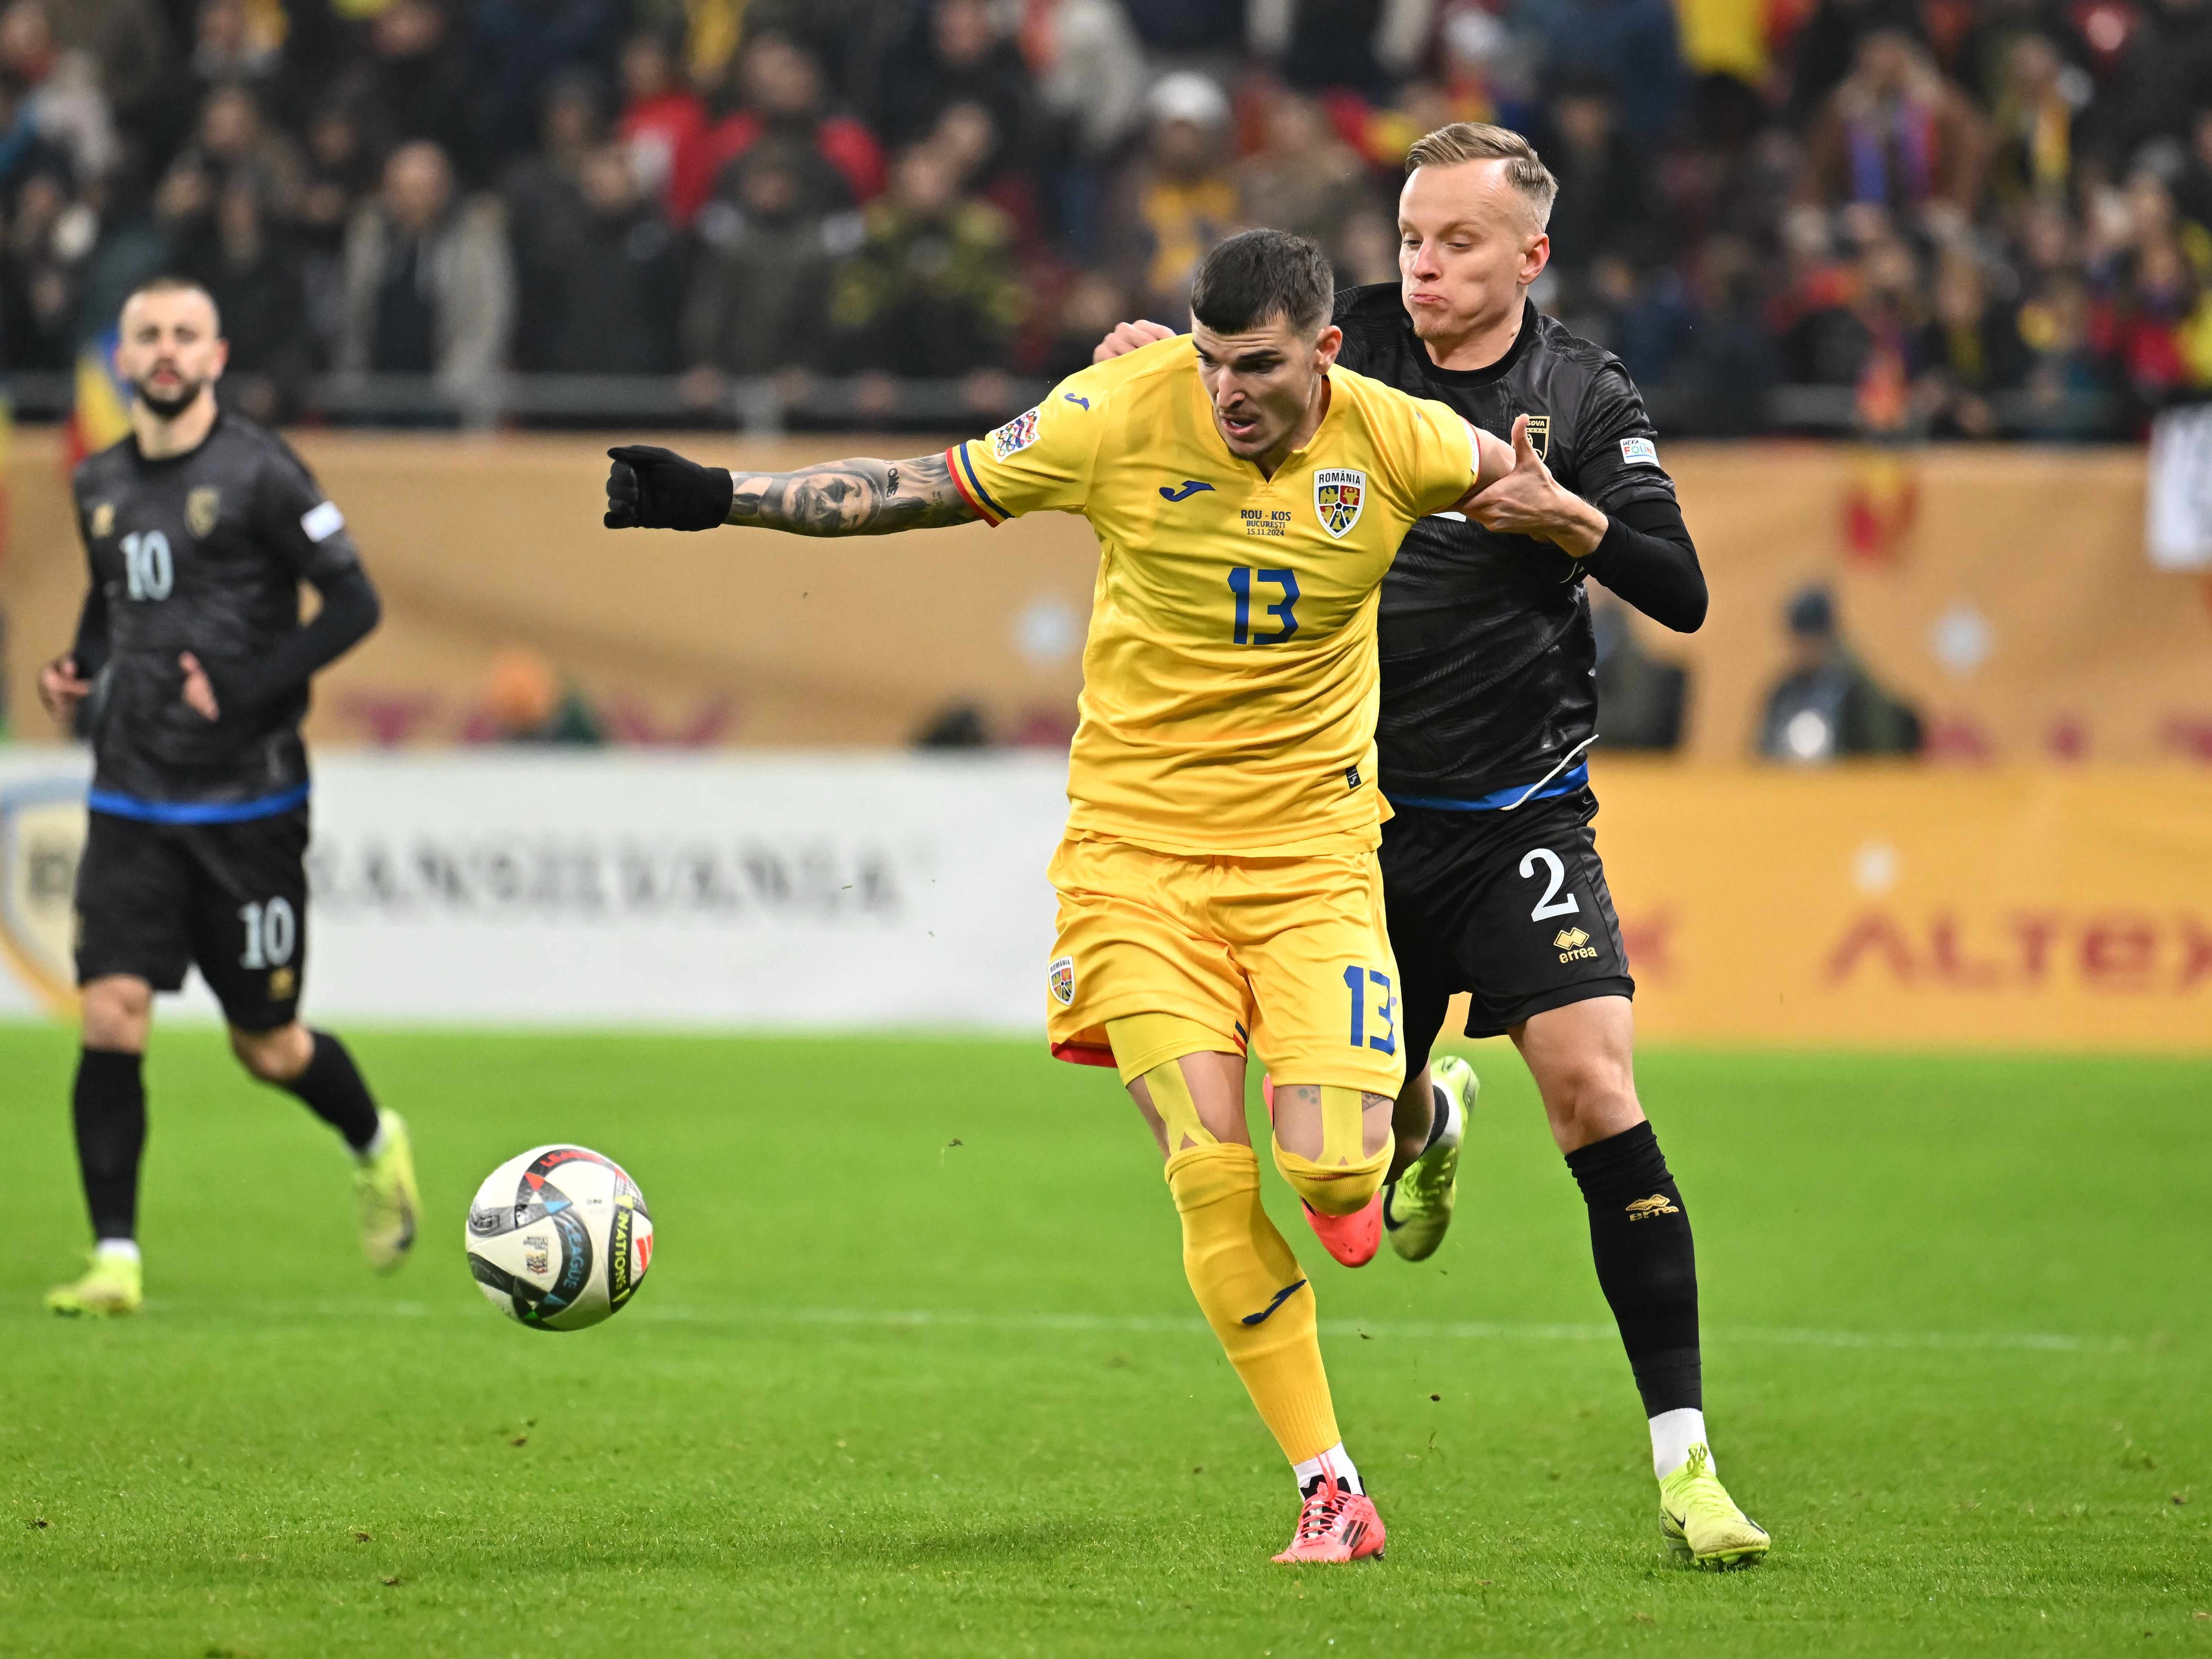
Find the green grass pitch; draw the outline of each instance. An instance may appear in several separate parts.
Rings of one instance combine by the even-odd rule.
[[[1663,1555],[1640,1413],[1589,1266],[1582,1212],[1516,1060],[1489,1045],[1455,1231],[1430,1265],[1327,1263],[1270,1173],[1270,1205],[1316,1279],[1341,1422],[1391,1528],[1388,1559],[1348,1569],[1272,1567],[1295,1510],[1288,1476],[1189,1303],[1158,1159],[1111,1079],[1016,1042],[357,1034],[371,1080],[416,1123],[430,1224],[417,1260],[388,1282],[361,1266],[339,1149],[294,1103],[240,1078],[211,1032],[164,1030],[152,1057],[146,1310],[105,1326],[44,1316],[38,1292],[73,1269],[83,1226],[66,1135],[70,1033],[0,1030],[13,1208],[0,1270],[0,1655],[485,1656],[567,1654],[2060,1654],[2212,1649],[2212,1065],[2186,1061],[1649,1054],[1641,1082],[1699,1230],[1710,1416],[1723,1476],[1778,1542],[1761,1569],[1701,1575]],[[652,1201],[661,1249],[633,1309],[596,1332],[547,1337],[502,1321],[471,1285],[459,1246],[465,1203],[484,1172],[531,1143],[592,1144],[627,1164]]]

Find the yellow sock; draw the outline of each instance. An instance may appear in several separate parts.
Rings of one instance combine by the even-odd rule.
[[[1286,1458],[1295,1463],[1315,1457],[1340,1441],[1319,1347],[1314,1295],[1291,1250],[1261,1206],[1257,1154],[1249,1146],[1218,1143],[1184,1148],[1168,1159],[1165,1176],[1182,1220],[1185,1271],[1197,1301]]]
[[[1277,1167],[1285,1180],[1316,1212],[1329,1216],[1351,1216],[1364,1206],[1380,1188],[1393,1150],[1389,1140],[1371,1158],[1363,1152],[1364,1097],[1360,1090],[1324,1085],[1321,1087],[1323,1142],[1320,1161],[1309,1160],[1284,1148],[1279,1139],[1273,1148]]]

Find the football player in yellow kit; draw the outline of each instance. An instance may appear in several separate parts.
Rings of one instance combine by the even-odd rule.
[[[1088,518],[1102,549],[1068,785],[1071,811],[1050,873],[1060,899],[1058,938],[1047,975],[1048,1034],[1060,1058],[1115,1066],[1163,1149],[1194,1295],[1298,1478],[1303,1512],[1284,1560],[1346,1561],[1382,1553],[1385,1532],[1340,1437],[1318,1345],[1313,1291],[1262,1207],[1243,1104],[1247,1047],[1257,1048],[1273,1074],[1274,1162],[1307,1204],[1327,1215],[1356,1212],[1376,1193],[1392,1152],[1392,1105],[1403,1081],[1396,986],[1375,851],[1387,809],[1376,787],[1377,589],[1409,525],[1461,505],[1514,468],[1514,450],[1443,407],[1338,369],[1330,268],[1310,242],[1279,231],[1252,231],[1220,244],[1201,265],[1193,292],[1194,331],[1077,373],[1015,422],[939,455],[896,462],[851,459],[781,475],[732,475],[647,446],[614,449],[606,525],[697,530],[727,522],[824,536],[880,533],[1060,508]]]

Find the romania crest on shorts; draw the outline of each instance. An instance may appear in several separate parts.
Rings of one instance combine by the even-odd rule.
[[[1048,966],[1048,988],[1053,997],[1063,1007],[1072,1006],[1075,987],[1074,966],[1072,956],[1063,956],[1054,960]]]
[[[44,1000],[64,1007],[74,995],[75,883],[88,829],[82,781],[55,780],[26,783],[0,793],[0,958]]]
[[[1364,471],[1352,469],[1317,469],[1315,473],[1315,500],[1317,516],[1323,528],[1334,538],[1341,538],[1355,526],[1363,511],[1366,480]]]
[[[216,528],[220,514],[220,493],[215,487],[199,487],[190,491],[186,501],[186,517],[188,526],[196,538],[204,538]]]

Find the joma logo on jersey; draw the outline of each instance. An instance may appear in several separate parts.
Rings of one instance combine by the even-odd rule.
[[[1341,538],[1357,525],[1364,507],[1365,477],[1364,471],[1349,469],[1317,469],[1315,474],[1315,501],[1316,514],[1322,526],[1333,538]]]
[[[216,528],[220,511],[220,493],[215,487],[202,487],[192,489],[187,496],[185,512],[187,526],[196,538],[204,538]]]
[[[1559,961],[1565,963],[1579,959],[1595,959],[1599,953],[1589,943],[1589,935],[1578,927],[1561,930],[1552,941],[1560,952]]]

